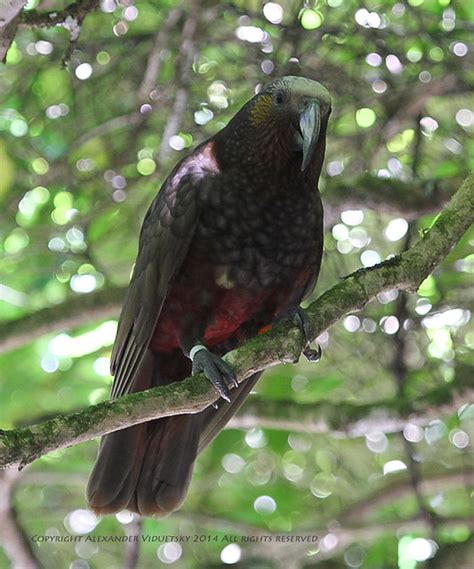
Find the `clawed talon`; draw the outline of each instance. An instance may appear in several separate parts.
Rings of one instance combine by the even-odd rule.
[[[308,318],[302,308],[298,307],[293,315],[292,320],[300,329],[304,336],[306,344],[303,353],[307,360],[314,363],[320,361],[322,354],[322,349],[317,342],[313,342],[310,337],[309,324]],[[312,348],[311,344],[315,344],[316,348]]]
[[[217,402],[213,402],[212,404],[211,402],[211,406],[216,410],[218,410],[218,404]]]
[[[303,354],[306,358],[309,361],[313,363],[320,361],[320,360],[322,356],[322,350],[320,345],[316,343],[315,342],[316,348],[316,349],[310,347],[309,343],[303,351]]]
[[[194,375],[203,372],[212,384],[220,396],[227,401],[231,403],[230,392],[226,382],[235,388],[238,388],[238,382],[235,374],[231,367],[218,356],[212,353],[205,348],[201,348],[193,356],[192,374]],[[214,407],[217,408],[217,404],[213,404]]]

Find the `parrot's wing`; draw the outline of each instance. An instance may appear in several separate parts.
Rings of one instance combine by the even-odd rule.
[[[167,179],[148,210],[142,226],[140,237],[138,254],[132,277],[121,312],[118,329],[111,360],[111,371],[114,376],[111,397],[113,399],[130,392],[136,372],[146,352],[168,291],[169,284],[180,268],[186,256],[195,231],[198,215],[198,193],[219,171],[212,153],[212,143],[207,143],[197,148],[194,153],[179,164]]]
[[[311,252],[311,261],[310,265],[311,271],[298,300],[297,301],[298,304],[310,296],[313,292],[319,276],[323,252],[324,232],[324,226],[323,222],[324,216],[323,209],[319,193],[314,192],[311,197],[313,201],[313,209],[318,219],[320,219],[322,223],[316,224],[315,223],[316,233],[314,241],[317,245]]]

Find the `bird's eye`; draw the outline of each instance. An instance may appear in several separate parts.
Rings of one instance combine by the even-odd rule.
[[[284,93],[281,91],[277,91],[274,95],[274,101],[276,105],[281,105],[284,101]]]

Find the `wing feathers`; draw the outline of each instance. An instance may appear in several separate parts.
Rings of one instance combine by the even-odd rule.
[[[121,313],[117,335],[112,355],[111,370],[115,377],[111,397],[116,398],[133,390],[136,372],[148,347],[168,291],[169,284],[180,268],[186,256],[196,228],[198,212],[198,194],[203,185],[208,184],[218,171],[216,163],[212,161],[212,143],[206,143],[200,147],[174,170],[162,187],[146,214],[140,234],[139,251],[133,274]]]

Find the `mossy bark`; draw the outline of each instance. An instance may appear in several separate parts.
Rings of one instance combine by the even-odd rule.
[[[115,430],[153,419],[178,414],[200,412],[216,399],[216,393],[202,374],[181,382],[129,395],[114,401],[107,401],[73,414],[58,417],[31,427],[0,432],[0,468],[15,465],[23,466],[52,450],[73,445]],[[344,279],[312,303],[306,311],[309,321],[311,336],[315,338],[335,322],[349,312],[360,309],[379,293],[394,288],[413,292],[458,242],[474,220],[474,174],[467,178],[433,225],[414,246],[401,255],[370,268],[359,270]],[[298,361],[303,347],[303,339],[300,330],[287,322],[282,322],[267,333],[252,339],[239,349],[228,354],[225,358],[234,368],[240,383],[255,372],[278,364]]]

